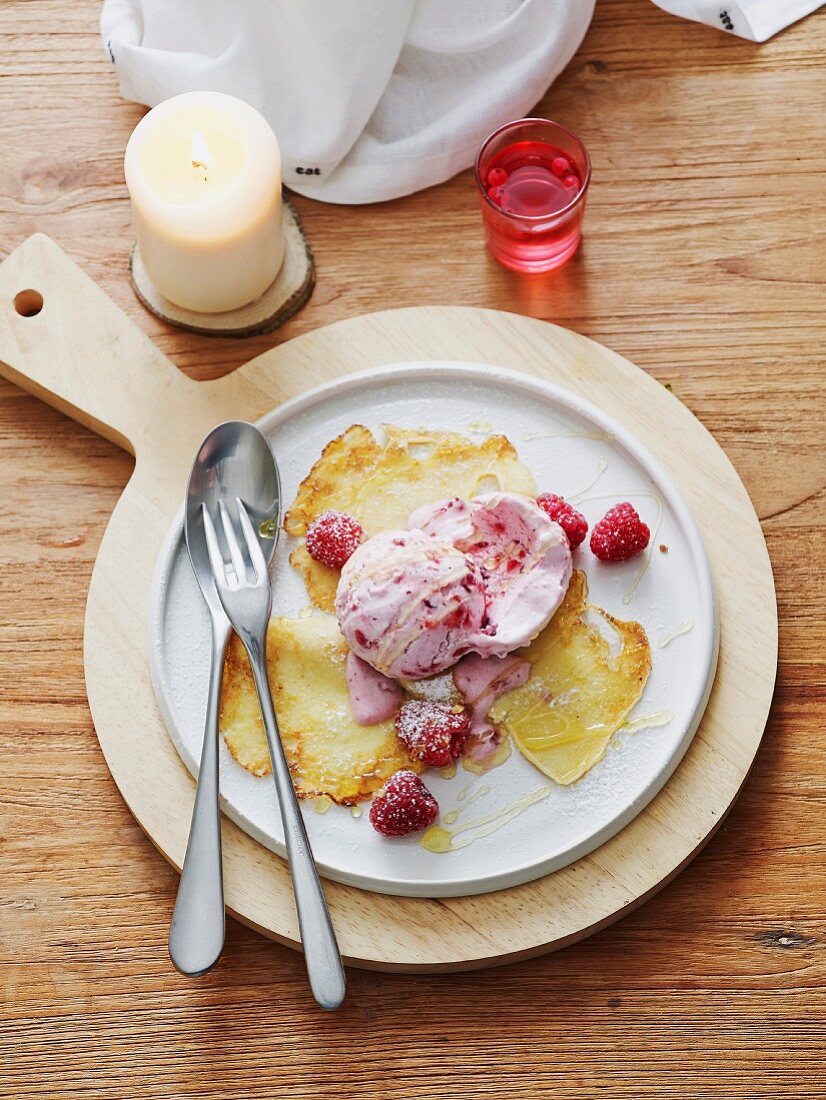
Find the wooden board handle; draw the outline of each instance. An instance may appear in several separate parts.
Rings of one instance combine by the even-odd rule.
[[[185,377],[153,343],[57,245],[43,234],[34,234],[0,264],[0,374],[134,454],[174,429],[173,409],[177,418],[190,402],[202,406],[205,388]]]

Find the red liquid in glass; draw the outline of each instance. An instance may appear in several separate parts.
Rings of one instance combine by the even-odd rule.
[[[508,266],[520,271],[544,271],[560,266],[575,252],[579,243],[584,202],[580,202],[564,213],[582,191],[581,173],[573,157],[555,145],[536,141],[515,142],[500,151],[485,165],[483,182],[490,202],[481,201],[491,250],[497,258]]]

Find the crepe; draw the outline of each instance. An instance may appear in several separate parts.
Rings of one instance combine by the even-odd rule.
[[[370,726],[358,726],[351,713],[345,670],[347,648],[333,617],[319,614],[302,619],[273,618],[268,629],[267,666],[280,732],[296,791],[301,798],[324,796],[341,805],[351,805],[370,797],[397,769],[421,770],[421,764],[411,758],[397,736],[393,720]],[[241,765],[260,777],[272,769],[253,679],[245,653],[238,637],[232,636],[224,671],[220,718],[220,728],[230,752]]]
[[[577,570],[573,575],[565,599],[551,621],[530,646],[518,653],[532,664],[529,681],[501,697],[490,710],[489,719],[512,737],[519,751],[542,772],[559,784],[568,785],[580,778],[602,758],[611,739],[641,696],[651,668],[651,650],[644,629],[638,622],[619,621],[604,610],[587,603],[587,584],[584,572]]]

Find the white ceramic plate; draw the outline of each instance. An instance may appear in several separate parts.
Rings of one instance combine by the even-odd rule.
[[[572,787],[557,787],[515,751],[506,763],[479,780],[460,769],[450,781],[431,771],[426,778],[444,813],[465,806],[454,827],[492,815],[547,787],[547,795],[494,832],[454,851],[438,854],[422,849],[417,836],[387,841],[372,830],[367,818],[335,806],[321,816],[305,801],[304,816],[320,871],[331,879],[384,893],[432,897],[469,895],[521,884],[564,866],[598,847],[632,820],[661,789],[684,754],[705,709],[716,666],[718,632],[710,572],[698,531],[682,498],[655,458],[616,422],[565,390],[503,369],[469,364],[407,363],[350,376],[307,393],[273,411],[259,422],[279,460],[286,505],[327,442],[353,423],[455,430],[479,439],[491,431],[508,435],[541,488],[575,499],[591,525],[615,502],[630,499],[652,530],[650,562],[631,594],[641,560],[603,566],[584,546],[575,552],[575,564],[586,569],[591,600],[621,618],[640,620],[652,642],[653,670],[632,719],[656,716],[656,723],[618,734],[601,762]],[[159,704],[175,746],[192,775],[197,774],[208,680],[209,620],[183,544],[182,512],[172,525],[156,567],[149,619],[152,676]],[[283,836],[271,777],[255,778],[234,761],[222,743],[220,759],[221,792],[225,814],[262,844],[283,856]],[[302,580],[286,561],[294,540],[281,534],[273,566],[274,614],[296,615],[309,603]],[[461,833],[463,841],[486,827]],[[660,644],[682,627],[683,631],[664,646]]]

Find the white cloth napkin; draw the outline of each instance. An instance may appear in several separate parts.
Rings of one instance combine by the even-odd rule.
[[[258,108],[271,123],[282,148],[284,184],[302,194],[336,203],[361,203],[394,198],[444,180],[470,165],[483,138],[498,125],[528,113],[575,52],[589,24],[595,0],[232,0],[106,0],[101,17],[101,32],[125,97],[150,106],[183,91],[206,89],[234,94]]]
[[[788,26],[823,6],[823,0],[719,0],[715,3],[708,0],[652,0],[656,5],[669,13],[703,23],[756,42],[764,41]]]

